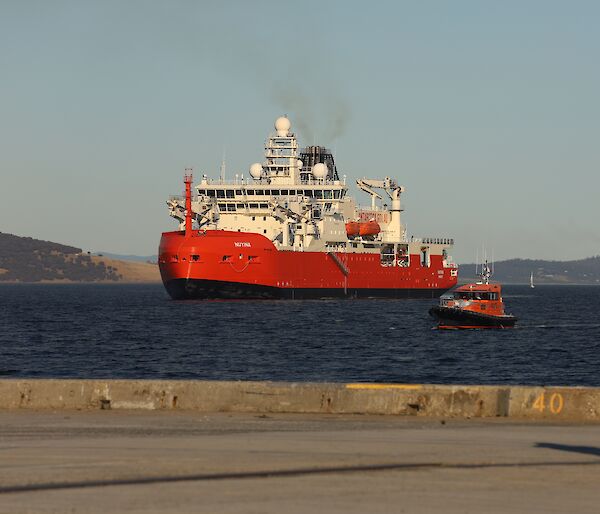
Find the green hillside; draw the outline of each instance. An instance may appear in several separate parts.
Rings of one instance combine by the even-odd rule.
[[[565,261],[555,261],[520,259],[511,259],[494,263],[494,272],[492,280],[507,283],[529,283],[531,273],[533,273],[535,284],[551,283],[556,284],[600,284],[600,255],[579,260]],[[476,277],[475,264],[465,264],[459,266],[459,276],[461,282],[469,281]]]
[[[95,262],[90,255],[83,254],[81,249],[56,243],[8,234],[0,232],[0,282],[83,281],[87,282],[108,281],[117,281],[122,278],[115,268],[107,265],[103,262]]]

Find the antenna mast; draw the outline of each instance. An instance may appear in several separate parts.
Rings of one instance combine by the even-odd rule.
[[[226,164],[225,159],[226,154],[225,153],[225,146],[223,149],[222,160],[220,168],[220,177],[222,183],[225,179]]]
[[[184,176],[185,190],[185,236],[190,238],[192,231],[192,218],[191,195],[191,187],[193,179],[192,170],[191,168],[186,168]]]

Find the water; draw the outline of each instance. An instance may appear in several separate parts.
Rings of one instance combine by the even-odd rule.
[[[18,378],[137,378],[368,382],[575,385],[600,386],[600,287],[570,286],[504,286],[507,311],[519,317],[518,328],[507,330],[443,331],[433,329],[434,324],[427,313],[434,300],[282,301],[175,302],[168,298],[161,285],[1,285],[0,290],[0,376]]]

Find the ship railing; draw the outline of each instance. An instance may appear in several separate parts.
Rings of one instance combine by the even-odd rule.
[[[267,177],[258,180],[245,178],[237,178],[233,180],[229,180],[213,179],[204,177],[196,186],[244,186],[251,187],[260,185],[264,185],[269,183],[267,179],[272,178],[289,178],[289,176],[280,176],[274,175],[271,177]],[[326,186],[337,186],[346,185],[346,180],[316,179],[310,179],[308,180],[299,180],[285,184],[278,184],[280,188],[286,185],[290,188],[299,185]]]
[[[454,245],[454,238],[446,238],[444,237],[440,238],[436,237],[432,238],[431,237],[419,238],[411,236],[410,242],[413,242],[427,244]]]
[[[373,207],[369,205],[369,206],[360,205],[356,207],[356,210],[360,212],[389,212],[389,208],[385,208],[381,206],[377,205]]]
[[[334,186],[345,185],[347,181],[343,180],[319,179],[311,179],[307,180],[301,180],[297,182],[302,185],[325,186]]]
[[[214,179],[203,177],[201,181],[196,185],[207,186],[205,185],[217,186],[224,185],[222,186],[233,185],[242,185],[240,186],[247,185],[254,185],[255,183],[254,179],[237,178],[232,180],[220,179]]]

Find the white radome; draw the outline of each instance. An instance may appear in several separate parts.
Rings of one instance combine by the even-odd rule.
[[[263,172],[262,164],[258,163],[253,163],[250,167],[249,172],[252,177],[252,178],[256,179],[260,178]]]
[[[287,136],[291,127],[291,121],[286,117],[279,117],[275,122],[275,129],[278,136],[283,137]]]
[[[323,163],[318,163],[313,166],[312,171],[313,178],[318,179],[323,179],[326,177],[327,173],[327,166]]]

